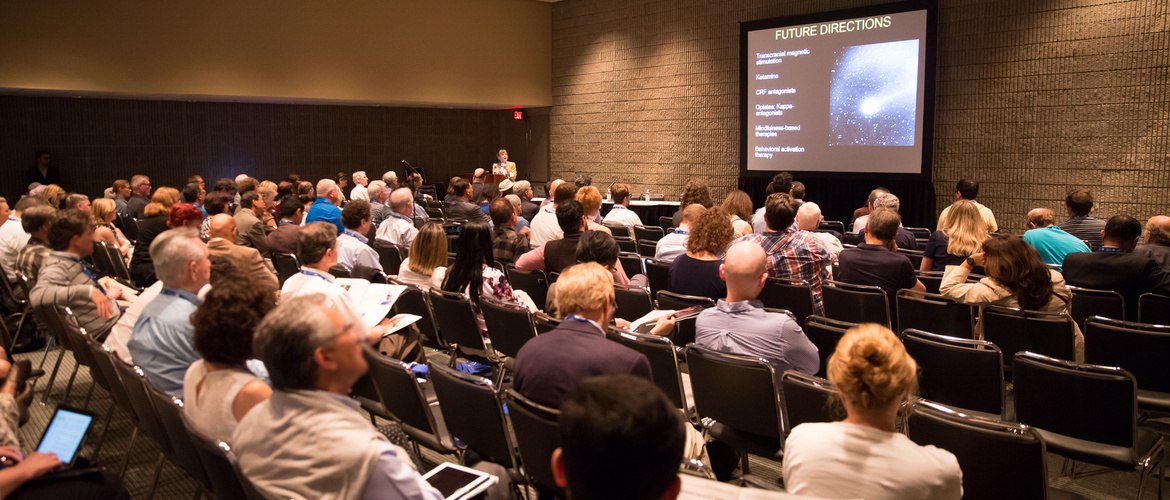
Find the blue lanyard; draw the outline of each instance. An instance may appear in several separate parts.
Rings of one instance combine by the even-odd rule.
[[[199,305],[195,301],[188,297],[175,291],[168,289],[164,287],[160,292],[160,293],[164,295],[177,297],[197,306]]]
[[[98,289],[101,293],[106,294],[105,290],[85,264],[79,261],[78,264],[81,266],[82,270],[89,278]]]
[[[10,216],[8,219],[8,221],[12,221],[19,222],[22,220]]]
[[[305,274],[303,275],[313,276],[318,278],[329,283],[332,283],[332,281],[320,274],[314,272],[310,272],[303,269],[299,271],[299,274]]]
[[[279,223],[288,223],[292,224],[294,222],[290,219],[282,219],[277,222]]]
[[[588,319],[574,314],[569,316],[565,318],[565,320],[569,320],[576,321],[584,323],[593,323]]]
[[[623,209],[627,209],[628,208],[620,204],[615,204],[612,208],[611,210]]]
[[[1125,253],[1125,250],[1122,249],[1117,247],[1101,247],[1096,251],[1101,252],[1112,252]]]
[[[682,234],[686,235],[689,234],[689,230],[677,229],[674,232],[674,234]]]

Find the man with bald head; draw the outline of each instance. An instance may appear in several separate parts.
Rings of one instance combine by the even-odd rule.
[[[1164,271],[1170,273],[1170,217],[1163,215],[1158,215],[1149,219],[1146,225],[1143,244],[1136,247],[1132,254],[1148,256],[1157,262]]]
[[[556,190],[564,181],[561,179],[554,179],[545,184],[546,190],[545,198],[540,205],[538,209],[543,209],[549,204],[554,202],[554,194]]]
[[[1027,214],[1029,228],[1023,235],[1024,240],[1038,251],[1045,263],[1060,266],[1068,254],[1079,252],[1091,252],[1089,246],[1082,240],[1066,232],[1059,227],[1055,225],[1055,215],[1053,210],[1046,208],[1035,208]]]
[[[229,261],[238,273],[247,273],[248,281],[261,288],[267,293],[274,293],[279,287],[275,274],[267,268],[262,257],[257,249],[236,244],[238,233],[236,222],[233,216],[225,213],[221,213],[211,217],[209,227],[207,247],[210,257],[219,256]]]
[[[720,267],[720,275],[727,284],[727,297],[719,300],[715,308],[706,309],[696,318],[696,344],[719,351],[768,359],[776,368],[777,377],[788,368],[813,376],[819,369],[818,349],[805,335],[797,322],[787,314],[768,312],[757,298],[765,285],[767,278],[765,250],[759,245],[749,240],[734,245],[728,250],[724,262]]]
[[[473,173],[472,184],[471,183],[472,194],[471,198],[473,201],[478,200],[483,189],[484,185],[483,181],[484,181],[485,170],[481,168],[477,168]]]
[[[390,195],[389,200],[390,215],[378,225],[375,239],[384,242],[409,248],[418,233],[418,229],[414,226],[412,218],[414,203],[413,194],[410,189],[405,187],[394,190]],[[396,270],[389,270],[390,273]]]

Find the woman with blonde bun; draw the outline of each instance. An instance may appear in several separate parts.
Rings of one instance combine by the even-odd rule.
[[[784,446],[783,476],[788,493],[825,498],[864,498],[868,500],[957,499],[962,498],[962,478],[956,458],[950,453],[932,446],[920,446],[895,430],[896,418],[901,403],[917,392],[917,364],[908,354],[901,342],[889,329],[876,324],[863,324],[847,330],[827,364],[827,372],[847,413],[846,419],[842,422],[801,424],[792,430]]]

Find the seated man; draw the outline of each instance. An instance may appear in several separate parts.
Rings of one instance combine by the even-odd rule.
[[[1092,248],[1100,247],[1102,243],[1101,231],[1106,227],[1106,221],[1089,216],[1094,204],[1094,198],[1092,192],[1086,188],[1077,188],[1070,191],[1066,197],[1065,204],[1069,218],[1059,226],[1062,230],[1086,242]]]
[[[290,254],[296,254],[296,246],[297,236],[300,230],[304,207],[299,198],[295,196],[287,196],[280,201],[278,214],[279,218],[277,227],[265,238],[271,252],[276,252]]]
[[[390,217],[392,211],[388,204],[390,196],[390,192],[384,182],[380,180],[376,180],[369,183],[368,190],[369,200],[371,207],[371,213],[372,217],[371,222],[373,226],[378,227],[385,220]],[[413,206],[413,194],[411,194],[411,203]]]
[[[175,397],[182,397],[183,378],[188,367],[201,357],[193,347],[194,328],[189,319],[203,301],[196,295],[209,282],[211,265],[207,248],[194,229],[180,228],[163,232],[151,243],[150,252],[156,275],[164,285],[157,296],[143,309],[127,343],[130,356],[157,388]]]
[[[237,238],[236,220],[228,214],[223,213],[212,216],[209,231],[209,240],[207,244],[209,255],[222,257],[229,261],[237,272],[246,276],[247,281],[260,288],[266,293],[272,294],[280,287],[275,275],[266,265],[258,250],[236,244]]]
[[[975,200],[979,192],[979,182],[973,179],[961,179],[956,184],[955,200],[966,200],[973,204],[978,210],[980,215],[986,223],[988,232],[997,232],[999,228],[993,213],[989,208],[979,203]],[[938,220],[942,221],[948,212],[950,207],[949,206],[941,212]]]
[[[37,197],[25,197],[17,202],[13,210],[6,219],[0,221],[0,264],[4,268],[5,277],[11,283],[16,282],[16,262],[19,251],[28,243],[30,236],[23,228],[21,221],[23,212],[33,207],[45,204]]]
[[[575,201],[577,189],[574,184],[561,182],[556,188],[552,195],[553,204],[542,205],[537,214],[531,221],[530,245],[535,248],[549,242],[563,237],[563,231],[559,224],[556,209],[571,200]]]
[[[610,375],[585,379],[562,405],[558,425],[561,446],[552,453],[553,475],[558,485],[567,489],[570,498],[581,500],[620,498],[673,500],[679,493],[681,485],[678,470],[683,458],[686,441],[683,418],[658,387],[648,381],[628,375]]]
[[[335,227],[338,235],[345,230],[341,220],[341,209],[337,206],[341,200],[341,191],[336,182],[330,179],[320,179],[316,187],[317,197],[305,215],[303,225],[313,222],[320,221],[331,222]]]
[[[853,214],[850,222],[847,227],[849,232],[858,232],[857,228],[859,227],[856,222],[860,218],[870,214],[873,209],[873,204],[879,195],[890,192],[889,190],[883,187],[879,187],[872,190],[867,197],[867,203],[863,206],[855,210]]]
[[[484,178],[485,170],[481,168],[478,168],[473,171],[473,175],[471,183],[471,199],[473,202],[479,199],[481,193],[484,187]]]
[[[1052,209],[1042,208],[1036,208],[1027,213],[1029,229],[1023,234],[1023,240],[1037,250],[1045,263],[1060,266],[1068,254],[1078,252],[1090,252],[1091,250],[1085,242],[1054,225],[1055,217]]]
[[[803,202],[797,212],[797,221],[800,230],[808,231],[810,235],[818,239],[830,253],[833,263],[837,260],[838,256],[844,247],[840,239],[843,236],[835,231],[827,232],[819,232],[817,231],[823,219],[822,213],[820,207],[816,203],[810,202]]]
[[[899,289],[906,289],[924,292],[925,286],[917,279],[913,265],[907,256],[897,253],[894,239],[900,226],[901,218],[896,212],[886,208],[877,208],[870,214],[865,233],[865,242],[856,247],[843,250],[839,256],[839,278],[842,282],[860,285],[879,286],[886,292],[892,302]]]
[[[460,179],[454,183],[452,188],[454,197],[446,208],[444,208],[444,213],[448,219],[460,219],[468,221],[481,221],[489,224],[490,220],[487,214],[483,212],[477,204],[471,203],[474,199],[470,185],[465,179]]]
[[[725,352],[763,358],[778,366],[777,375],[788,369],[793,369],[809,375],[815,375],[819,367],[818,349],[805,335],[799,325],[786,314],[765,311],[762,303],[757,299],[767,280],[766,256],[760,245],[744,241],[731,247],[720,269],[720,274],[727,284],[727,298],[718,300],[717,307],[705,309],[695,320],[696,343],[701,346]]]
[[[488,209],[494,225],[492,236],[493,257],[502,262],[511,263],[530,250],[527,237],[514,230],[518,219],[517,211],[508,200],[501,198],[492,202]]]
[[[520,217],[522,217],[529,221],[533,219],[539,210],[540,206],[532,202],[533,194],[530,182],[526,180],[516,181],[513,187],[513,193],[517,195],[521,201]]]
[[[378,227],[375,239],[389,244],[398,245],[409,248],[418,233],[418,229],[414,225],[412,218],[414,205],[412,192],[407,188],[399,188],[389,195],[390,213]]]
[[[364,340],[363,330],[351,315],[335,310],[323,296],[311,293],[286,299],[260,323],[255,333],[254,354],[268,367],[273,393],[269,399],[258,404],[240,420],[232,440],[242,474],[265,496],[272,498],[320,498],[326,491],[338,498],[388,498],[441,500],[444,496],[422,479],[403,449],[392,444],[369,423],[356,400],[348,396],[349,390],[367,372],[368,366],[362,352]]]
[[[797,283],[808,282],[813,290],[815,314],[823,315],[822,294],[822,286],[825,281],[833,279],[831,273],[826,267],[830,264],[832,257],[827,248],[807,231],[790,229],[793,225],[798,207],[789,194],[783,193],[776,193],[769,196],[765,203],[765,213],[766,229],[764,233],[748,235],[732,242],[752,241],[760,245],[768,256],[767,265],[768,274],[773,279]]]
[[[898,213],[900,209],[900,201],[896,196],[891,193],[882,193],[872,204],[873,211],[880,209],[886,209],[891,210],[895,213]],[[917,240],[912,232],[899,225],[895,241],[897,248],[912,250],[918,250]],[[855,231],[864,235],[869,215],[858,217],[854,224]]]
[[[583,233],[586,222],[584,211],[581,203],[574,200],[569,200],[558,205],[556,209],[556,217],[563,234],[562,238],[550,241],[522,255],[515,263],[516,268],[522,271],[532,271],[542,269],[546,269],[552,272],[560,272],[564,269],[577,263],[576,258],[577,247]]]
[[[1102,247],[1091,253],[1073,253],[1066,256],[1063,265],[1063,274],[1068,285],[1094,289],[1117,291],[1125,298],[1125,321],[1138,321],[1138,299],[1141,294],[1149,292],[1170,296],[1170,279],[1154,259],[1144,255],[1132,254],[1141,235],[1141,225],[1130,216],[1118,215],[1109,219],[1102,233]]]
[[[793,182],[791,174],[787,172],[779,172],[773,178],[765,190],[765,196],[768,197],[776,193],[782,193],[791,194]],[[765,217],[766,207],[762,206],[753,214],[751,222],[754,234],[760,234],[766,231],[766,224]]]
[[[630,186],[624,183],[617,183],[612,186],[611,194],[614,204],[612,208],[603,220],[604,223],[611,223],[622,224],[628,226],[643,225],[643,224],[638,214],[628,208],[631,197]]]
[[[367,237],[371,224],[371,215],[369,202],[362,199],[354,199],[347,203],[342,212],[342,220],[346,230],[337,237],[338,251],[338,263],[347,269],[352,270],[359,265],[378,270],[383,271],[378,254],[368,243]]]
[[[259,251],[262,256],[270,256],[270,252],[267,246],[266,237],[266,224],[262,221],[266,216],[266,206],[261,195],[258,190],[252,190],[241,195],[241,200],[234,216],[236,223],[238,236],[236,244],[253,248]]]
[[[1160,215],[1150,218],[1146,225],[1145,238],[1144,244],[1136,247],[1133,253],[1137,255],[1144,255],[1153,258],[1164,271],[1170,272],[1170,217]]]
[[[654,260],[666,263],[671,263],[680,255],[685,254],[691,225],[697,221],[706,212],[706,208],[699,204],[692,204],[684,207],[680,225],[670,233],[665,235],[656,243]]]
[[[31,306],[57,305],[70,307],[80,326],[95,339],[104,340],[121,313],[116,301],[122,294],[120,288],[104,289],[81,259],[93,253],[93,229],[88,217],[83,213],[76,210],[62,210],[57,213],[49,223],[47,238],[52,251],[42,264],[35,287],[30,290]]]
[[[651,375],[649,360],[642,354],[605,338],[606,327],[610,325],[615,311],[612,273],[597,263],[584,263],[567,268],[557,282],[556,308],[565,318],[555,329],[530,340],[520,349],[515,360],[514,387],[520,394],[541,404],[553,407],[560,407],[562,400],[573,392],[582,379],[591,376],[607,374],[630,374],[649,379]]]

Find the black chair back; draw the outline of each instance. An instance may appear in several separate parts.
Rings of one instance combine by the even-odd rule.
[[[444,214],[441,208],[432,206],[428,206],[424,209],[428,217],[432,219],[440,219],[440,220],[445,218]]]
[[[628,277],[632,277],[638,274],[644,274],[643,263],[641,256],[637,254],[635,248],[635,252],[628,252],[624,250],[619,254],[618,261],[621,266]]]
[[[493,348],[506,356],[515,358],[521,347],[529,340],[536,336],[536,331],[533,325],[532,315],[525,307],[503,302],[491,297],[480,297],[480,307],[490,340]]]
[[[543,307],[546,303],[549,285],[543,271],[523,271],[519,270],[512,265],[508,265],[505,269],[506,275],[509,283],[513,288],[525,291],[529,296],[539,307]]]
[[[982,328],[984,340],[995,343],[1009,360],[1018,352],[1027,351],[1068,360],[1074,360],[1074,324],[1068,316],[1062,313],[1052,313],[993,306],[984,308],[982,315]]]
[[[535,314],[533,320],[535,329],[538,334],[543,334],[553,330],[560,324],[560,319],[555,318],[541,312]]]
[[[926,228],[908,227],[903,228],[912,233],[916,239],[928,239],[932,233],[931,229]]]
[[[822,296],[825,315],[830,318],[855,323],[877,323],[887,326],[891,326],[888,299],[887,295],[880,287],[849,284],[837,281],[829,281],[830,286],[822,286]]]
[[[148,384],[147,389],[172,448],[171,460],[177,465],[188,472],[197,482],[214,491],[214,485],[207,474],[182,417],[183,402],[179,399],[159,391]]]
[[[989,342],[938,335],[915,329],[903,330],[902,339],[906,350],[919,366],[919,393],[921,397],[947,405],[990,414],[1004,415],[1006,397],[1002,354],[998,347]]]
[[[435,320],[428,302],[427,293],[415,285],[399,283],[407,288],[393,305],[394,314],[403,313],[418,315],[422,318],[415,323],[422,336],[422,340],[433,348],[445,350],[449,348],[437,328]]]
[[[945,273],[941,271],[936,272],[930,271],[916,271],[916,275],[919,281],[925,286],[926,292],[934,294],[939,294],[943,277]]]
[[[636,241],[631,237],[625,237],[615,236],[614,239],[618,244],[619,248],[622,253],[632,253],[636,255],[638,254],[638,246]]]
[[[284,282],[290,277],[298,273],[300,268],[300,264],[298,258],[293,254],[277,252],[271,252],[271,260],[273,265],[276,270],[281,286],[283,286]]]
[[[619,331],[611,328],[607,332],[607,338],[641,353],[646,356],[650,363],[653,381],[667,396],[676,407],[686,411],[687,405],[679,364],[674,345],[668,338],[651,335],[646,335],[625,331]]]
[[[551,456],[554,450],[559,447],[558,420],[560,411],[539,404],[524,397],[513,389],[509,389],[502,395],[508,411],[508,417],[512,425],[524,472],[532,483],[557,493],[564,498],[564,491],[556,485],[551,466]]]
[[[653,301],[649,291],[639,286],[614,284],[615,296],[615,302],[622,317],[627,318],[632,321],[642,317],[654,310]]]
[[[707,297],[693,296],[662,290],[655,293],[657,304],[659,309],[669,309],[678,310],[690,307],[715,307],[715,301]]]
[[[1089,318],[1096,316],[1113,319],[1134,321],[1138,318],[1126,318],[1124,297],[1117,292],[1109,290],[1098,290],[1071,286],[1067,286],[1072,293],[1070,316],[1083,331],[1085,327],[1085,321]]]
[[[648,240],[656,243],[659,240],[664,236],[664,230],[662,227],[656,226],[635,225],[633,228],[633,236],[637,241]]]
[[[106,276],[113,278],[117,278],[117,273],[112,262],[110,260],[110,255],[106,248],[105,242],[95,241],[93,251],[91,255],[98,272]]]
[[[169,455],[173,453],[170,441],[152,401],[148,394],[147,382],[143,373],[138,367],[127,364],[119,359],[111,358],[124,388],[128,399],[137,417],[138,428],[144,432],[149,438],[156,442],[164,453]]]
[[[813,292],[807,283],[793,283],[777,280],[769,279],[765,284],[758,298],[765,307],[785,309],[791,312],[803,328],[807,317],[815,313]]]
[[[924,257],[924,252],[919,250],[913,250],[901,248],[897,248],[897,253],[906,256],[911,262],[914,269],[919,269]]]
[[[397,274],[402,262],[402,257],[396,245],[386,243],[375,239],[371,239],[371,246],[377,253],[384,273],[389,274]]]
[[[835,389],[832,383],[824,378],[806,375],[794,370],[788,370],[781,375],[781,382],[784,398],[784,407],[787,414],[788,430],[803,423],[830,422],[840,420],[844,416],[841,408],[835,408],[832,399]]]
[[[95,340],[87,340],[87,346],[90,351],[95,362],[96,368],[99,373],[109,384],[108,390],[115,405],[123,409],[128,415],[132,423],[137,425],[137,415],[127,393],[125,384],[121,381],[113,359],[116,354]]]
[[[486,350],[479,328],[476,313],[470,300],[457,292],[450,292],[432,288],[429,292],[429,301],[440,332],[446,342],[451,345],[469,349]]]
[[[613,237],[630,237],[632,233],[630,227],[620,223],[603,223],[603,226],[609,229]]]
[[[670,263],[662,262],[656,260],[648,260],[646,263],[646,273],[648,285],[651,294],[655,295],[660,291],[666,291],[669,285],[669,277]],[[651,253],[651,259],[654,253]]]
[[[507,430],[507,425],[498,394],[491,380],[457,371],[432,361],[429,365],[429,379],[433,385],[448,431],[486,460],[511,468],[515,466],[514,448]]]
[[[1120,367],[1135,375],[1140,390],[1170,393],[1170,376],[1167,376],[1166,363],[1170,356],[1170,326],[1154,325],[1127,322],[1093,316],[1086,321],[1086,326],[1083,332],[1086,346],[1085,362],[1091,364]]]
[[[914,404],[907,420],[908,437],[919,445],[932,445],[950,452],[955,456],[962,471],[964,498],[983,499],[1022,498],[1043,499],[1048,497],[1048,488],[1045,444],[1037,430],[1023,425],[1002,423],[979,418],[967,417],[941,405],[920,400]]]
[[[194,429],[183,414],[184,421],[194,447],[212,485],[212,490],[219,499],[237,499],[260,500],[265,499],[255,489],[239,469],[231,450],[230,446],[225,443],[216,441]]]
[[[1170,325],[1170,297],[1162,295],[1150,293],[1146,293],[1139,296],[1139,322],[1147,324]]]
[[[137,242],[139,235],[137,221],[131,218],[121,214],[118,214],[113,222],[116,227],[121,230],[124,236],[134,242]]]
[[[646,239],[639,239],[637,242],[637,250],[638,254],[647,259],[652,259],[655,257],[657,241]]]
[[[747,433],[781,440],[786,427],[784,420],[780,392],[774,367],[765,360],[755,357],[728,354],[691,344],[686,347],[686,358],[691,378],[694,401],[698,415],[703,418],[710,418],[723,425]]]
[[[903,331],[907,329],[916,329],[947,336],[969,339],[974,339],[974,327],[976,314],[975,307],[957,303],[941,295],[900,290],[896,295],[897,329]]]
[[[447,432],[445,424],[431,408],[431,404],[415,375],[408,366],[400,361],[380,354],[368,347],[363,347],[363,355],[369,366],[369,373],[385,412],[399,420],[405,433],[420,444],[441,453],[452,453],[456,451],[456,445]]]
[[[840,234],[845,234],[845,224],[840,221],[830,221],[822,220],[818,226],[818,231],[835,231]]]
[[[838,343],[847,330],[858,324],[835,320],[819,316],[813,315],[808,317],[804,329],[807,338],[817,347],[820,364],[816,376],[826,377],[827,362],[834,352]]]
[[[673,222],[673,216],[660,216],[658,220],[660,226],[664,231],[666,230],[673,229],[675,226]]]

